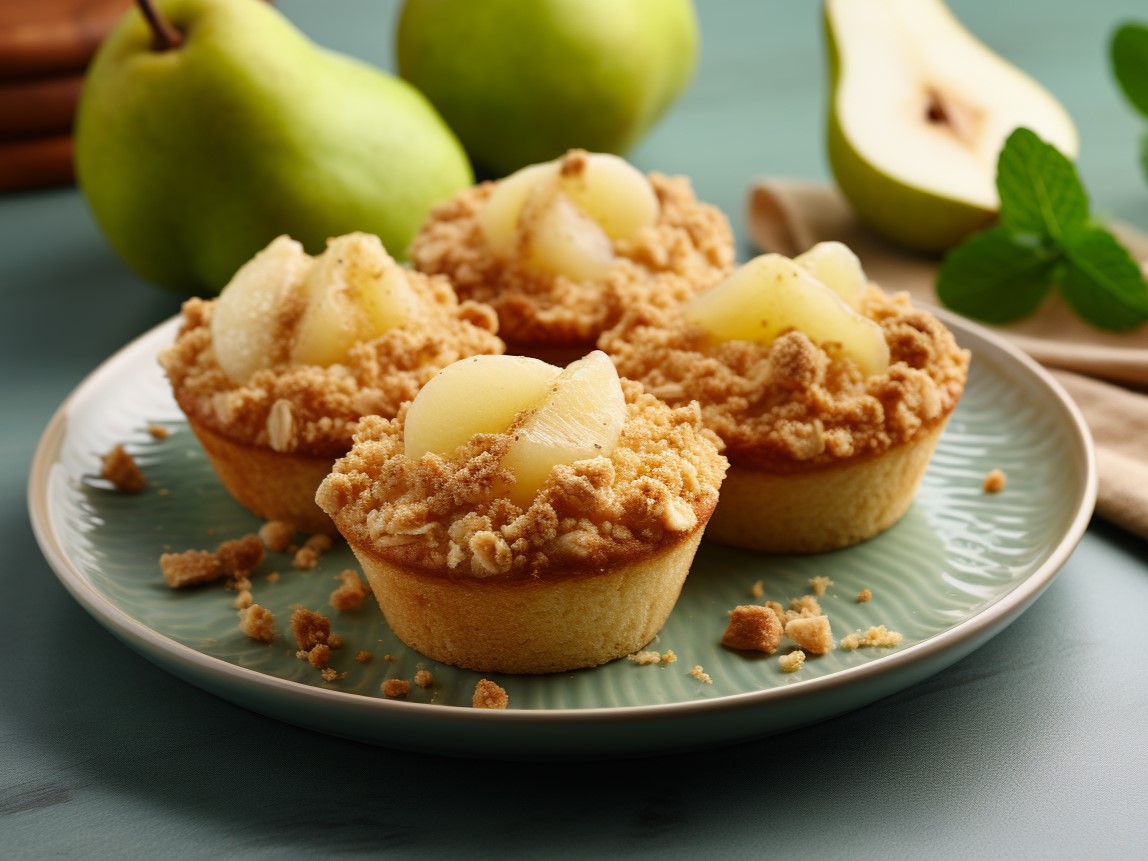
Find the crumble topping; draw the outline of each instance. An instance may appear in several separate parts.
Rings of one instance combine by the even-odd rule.
[[[871,626],[867,631],[852,633],[843,637],[840,644],[843,650],[852,650],[868,647],[891,648],[900,644],[903,638],[901,633],[888,630],[885,625]]]
[[[656,650],[642,650],[633,654],[627,656],[628,660],[640,666],[646,666],[660,664],[668,665],[676,662],[677,658],[676,654],[671,650],[661,653]]]
[[[650,391],[672,404],[700,401],[705,424],[721,437],[732,462],[758,468],[787,469],[796,462],[820,467],[847,458],[875,454],[912,439],[951,413],[964,389],[969,357],[937,317],[911,305],[907,294],[887,294],[871,284],[861,299],[860,313],[882,326],[892,356],[888,371],[865,378],[851,358],[815,345],[805,334],[793,330],[764,345],[740,340],[709,343],[702,332],[683,323],[680,310],[651,303],[632,307],[617,325],[599,339],[599,347],[611,355],[621,375],[643,382]]]
[[[213,551],[193,549],[177,553],[162,553],[159,561],[161,572],[167,585],[173,589],[201,585],[229,575],[243,581],[261,563],[264,557],[262,544],[256,535],[248,534],[239,539],[224,541]]]
[[[487,679],[482,679],[476,685],[472,698],[472,707],[479,708],[502,710],[508,708],[509,700],[506,690],[496,683]]]
[[[760,605],[740,605],[729,612],[729,624],[721,640],[722,644],[733,649],[745,651],[758,651],[768,654],[773,654],[779,646],[783,635],[783,625],[773,608]]]
[[[824,615],[808,615],[792,618],[786,622],[784,630],[785,635],[795,642],[801,650],[809,654],[820,655],[826,654],[834,648],[834,642],[829,618]]]
[[[333,547],[333,539],[329,536],[322,533],[317,533],[308,537],[302,546],[297,549],[293,557],[292,566],[300,570],[311,570],[317,567],[320,556]]]
[[[779,657],[777,661],[782,672],[790,673],[795,672],[801,668],[805,662],[806,656],[804,652],[798,649]]]
[[[430,688],[434,683],[434,678],[432,673],[428,670],[424,668],[420,668],[416,670],[413,678],[414,684],[422,688]]]
[[[983,483],[983,489],[985,493],[999,493],[1005,489],[1007,482],[1007,476],[1002,470],[995,468],[985,475]]]
[[[392,416],[439,370],[461,358],[479,354],[502,353],[505,347],[495,333],[499,324],[492,308],[473,302],[459,302],[446,279],[407,272],[411,288],[423,300],[405,323],[374,339],[354,345],[346,362],[325,367],[290,364],[285,356],[273,367],[256,373],[245,385],[236,384],[221,370],[212,348],[210,323],[213,301],[193,298],[183,304],[183,324],[174,343],[159,359],[171,382],[178,404],[188,417],[237,442],[307,455],[336,457],[346,451],[357,419],[370,414]],[[286,327],[291,320],[268,321]]]
[[[285,552],[292,542],[294,537],[294,529],[292,525],[284,521],[271,520],[264,523],[258,530],[258,536],[268,550],[275,552]]]
[[[146,489],[147,481],[133,456],[127,452],[122,444],[118,444],[102,457],[100,477],[110,482],[118,491],[126,493],[139,493]]]
[[[340,612],[348,611],[356,609],[361,605],[367,594],[367,587],[356,570],[352,569],[345,569],[338,576],[341,585],[332,592],[329,598],[329,604],[335,609]]]
[[[271,611],[260,605],[254,603],[249,606],[239,610],[239,627],[242,633],[254,640],[265,642],[270,642],[274,639],[276,631],[274,615]]]
[[[713,685],[713,678],[705,671],[701,665],[695,665],[688,673],[689,676],[705,684]]]
[[[498,491],[514,478],[498,465],[511,439],[508,434],[478,434],[448,458],[429,453],[414,462],[403,454],[403,409],[397,419],[363,418],[351,452],[339,460],[320,488],[315,501],[335,519],[347,540],[398,565],[454,576],[485,578],[538,576],[548,571],[592,571],[638,558],[684,537],[710,515],[727,465],[710,433],[701,428],[697,405],[671,409],[631,381],[623,381],[628,414],[614,453],[556,467],[525,511]]]
[[[331,635],[329,619],[322,614],[297,606],[293,611],[290,622],[292,632],[298,647],[296,657],[305,660],[318,669],[325,669],[329,660]]]
[[[858,594],[856,598],[856,603],[867,603],[872,599],[873,595],[872,591],[868,588],[863,588]]]
[[[648,176],[660,204],[659,220],[632,240],[614,240],[614,252],[618,260],[601,281],[575,282],[562,275],[525,270],[494,254],[478,224],[478,214],[496,186],[490,181],[466,190],[434,209],[408,251],[417,270],[448,276],[460,297],[491,304],[498,314],[503,337],[512,342],[566,343],[593,340],[601,331],[615,323],[625,308],[638,301],[676,304],[731,271],[734,263],[733,237],[727,218],[717,208],[697,201],[687,177],[671,177],[655,172]],[[560,170],[572,170],[586,154],[575,150],[565,155]]]
[[[384,696],[388,698],[400,698],[409,695],[411,688],[410,682],[404,679],[394,678],[389,678],[382,683],[380,688]]]

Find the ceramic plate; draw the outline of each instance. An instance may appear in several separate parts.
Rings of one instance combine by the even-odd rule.
[[[550,676],[491,676],[508,690],[511,708],[498,713],[469,707],[478,674],[430,662],[394,638],[371,600],[354,612],[337,613],[326,604],[339,572],[356,564],[347,547],[339,545],[312,571],[294,570],[288,555],[271,553],[253,578],[254,599],[275,612],[282,634],[271,644],[256,643],[239,633],[232,594],[221,585],[173,592],[164,585],[157,563],[162,551],[204,548],[257,529],[260,522],[226,495],[171,397],[155,357],[173,338],[179,321],[172,319],[133,342],[96,370],[63,404],[46,429],[32,465],[29,490],[30,516],[45,556],[71,594],[110,631],[154,662],[194,684],[253,710],[312,729],[373,743],[441,753],[483,756],[606,756],[650,753],[726,743],[776,732],[853,709],[923,679],[969,653],[1018,616],[1047,586],[1084,532],[1095,500],[1095,472],[1089,436],[1078,412],[1054,381],[1029,359],[983,330],[944,314],[945,320],[974,355],[969,383],[907,516],[881,536],[850,549],[809,557],[756,554],[704,543],[677,606],[652,648],[677,654],[677,662],[644,667],[624,659],[599,668]],[[832,585],[821,601],[837,637],[880,623],[904,635],[897,648],[838,649],[787,675],[772,657],[731,652],[718,644],[731,607],[752,601],[751,588],[762,580],[767,598],[786,601],[808,593],[815,576],[831,577]],[[295,657],[287,621],[295,604],[326,612],[345,644],[331,664],[344,677],[326,683],[314,668]],[[142,495],[118,494],[97,477],[101,455],[120,442],[135,454],[151,484]],[[410,679],[421,666],[431,671],[435,684],[396,701],[383,698],[379,686],[387,677]],[[1009,475],[1004,493],[984,494],[981,480],[994,467]],[[688,674],[698,664],[713,680],[709,685]],[[165,440],[147,432],[155,423],[171,429]],[[368,664],[355,662],[360,649],[375,656]],[[874,598],[859,604],[855,596],[867,587]]]

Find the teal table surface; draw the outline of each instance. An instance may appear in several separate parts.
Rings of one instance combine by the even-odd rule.
[[[963,661],[915,686],[838,718],[738,746],[645,759],[561,764],[479,762],[401,752],[313,733],[246,711],[165,673],[122,645],[71,599],[42,557],[29,525],[25,496],[30,457],[50,414],[86,374],[120,346],[178,311],[179,297],[156,290],[129,272],[106,246],[75,188],[0,196],[0,578],[0,614],[6,658],[0,678],[0,858],[397,856],[401,857],[587,857],[972,858],[1148,857],[1148,665],[1143,640],[1148,607],[1148,543],[1095,519],[1054,583],[1019,620]],[[702,1],[699,5],[704,46],[692,88],[630,155],[640,167],[690,175],[700,197],[723,207],[735,225],[742,259],[752,255],[743,223],[748,180],[763,173],[827,179],[823,146],[824,60],[818,3]],[[1080,171],[1098,210],[1148,230],[1148,183],[1137,165],[1141,137],[1148,128],[1122,100],[1107,66],[1107,40],[1118,22],[1148,15],[1143,1],[951,0],[954,11],[988,44],[1042,81],[1068,107],[1082,132]],[[391,67],[394,2],[281,0],[279,7],[318,42]]]

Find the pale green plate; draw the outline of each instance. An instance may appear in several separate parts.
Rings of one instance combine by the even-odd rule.
[[[283,632],[294,603],[327,612],[345,643],[332,665],[347,677],[326,684],[315,669],[296,658],[289,633],[264,646],[239,633],[232,593],[220,586],[172,592],[159,577],[158,556],[165,551],[208,547],[258,528],[259,521],[227,497],[172,400],[155,355],[173,339],[178,320],[171,320],[133,342],[95,371],[62,405],[43,435],[30,472],[29,501],[32,523],[45,556],[71,594],[109,630],[155,663],[194,684],[253,710],[323,732],[404,748],[476,756],[610,756],[680,750],[761,736],[853,709],[923,679],[969,653],[1018,616],[1047,586],[1084,532],[1095,500],[1095,472],[1090,439],[1079,413],[1052,379],[1029,359],[985,331],[946,315],[945,320],[975,356],[966,392],[944,435],[915,503],[901,522],[876,539],[842,551],[810,557],[762,555],[704,543],[676,608],[652,648],[675,651],[677,663],[643,667],[624,659],[596,669],[550,676],[493,676],[509,693],[511,709],[496,713],[468,707],[478,674],[430,662],[394,638],[373,603],[341,615],[325,605],[338,573],[355,562],[345,546],[336,547],[313,572],[295,571],[286,555],[270,554],[254,579],[255,600],[273,610]],[[785,601],[809,592],[809,580],[822,574],[834,581],[822,603],[837,636],[880,623],[905,635],[897,649],[836,650],[789,675],[780,672],[777,658],[731,652],[719,644],[730,607],[749,602],[752,583],[763,580],[767,597]],[[118,442],[128,445],[150,480],[150,489],[137,496],[115,493],[97,477],[100,456]],[[409,679],[421,665],[432,671],[436,683],[401,700],[385,700],[378,688],[388,676]],[[1008,489],[994,496],[982,492],[982,478],[993,467],[1008,473]],[[167,425],[173,434],[161,442],[146,431],[151,423]],[[697,664],[713,677],[708,685],[687,674]],[[860,605],[854,598],[863,587],[872,590],[873,601]],[[376,655],[367,665],[353,660],[361,648]]]

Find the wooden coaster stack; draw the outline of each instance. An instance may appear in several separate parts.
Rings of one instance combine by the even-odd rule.
[[[72,121],[85,70],[103,37],[131,5],[133,0],[4,0],[0,5],[0,191],[68,184],[73,180],[72,155]]]

